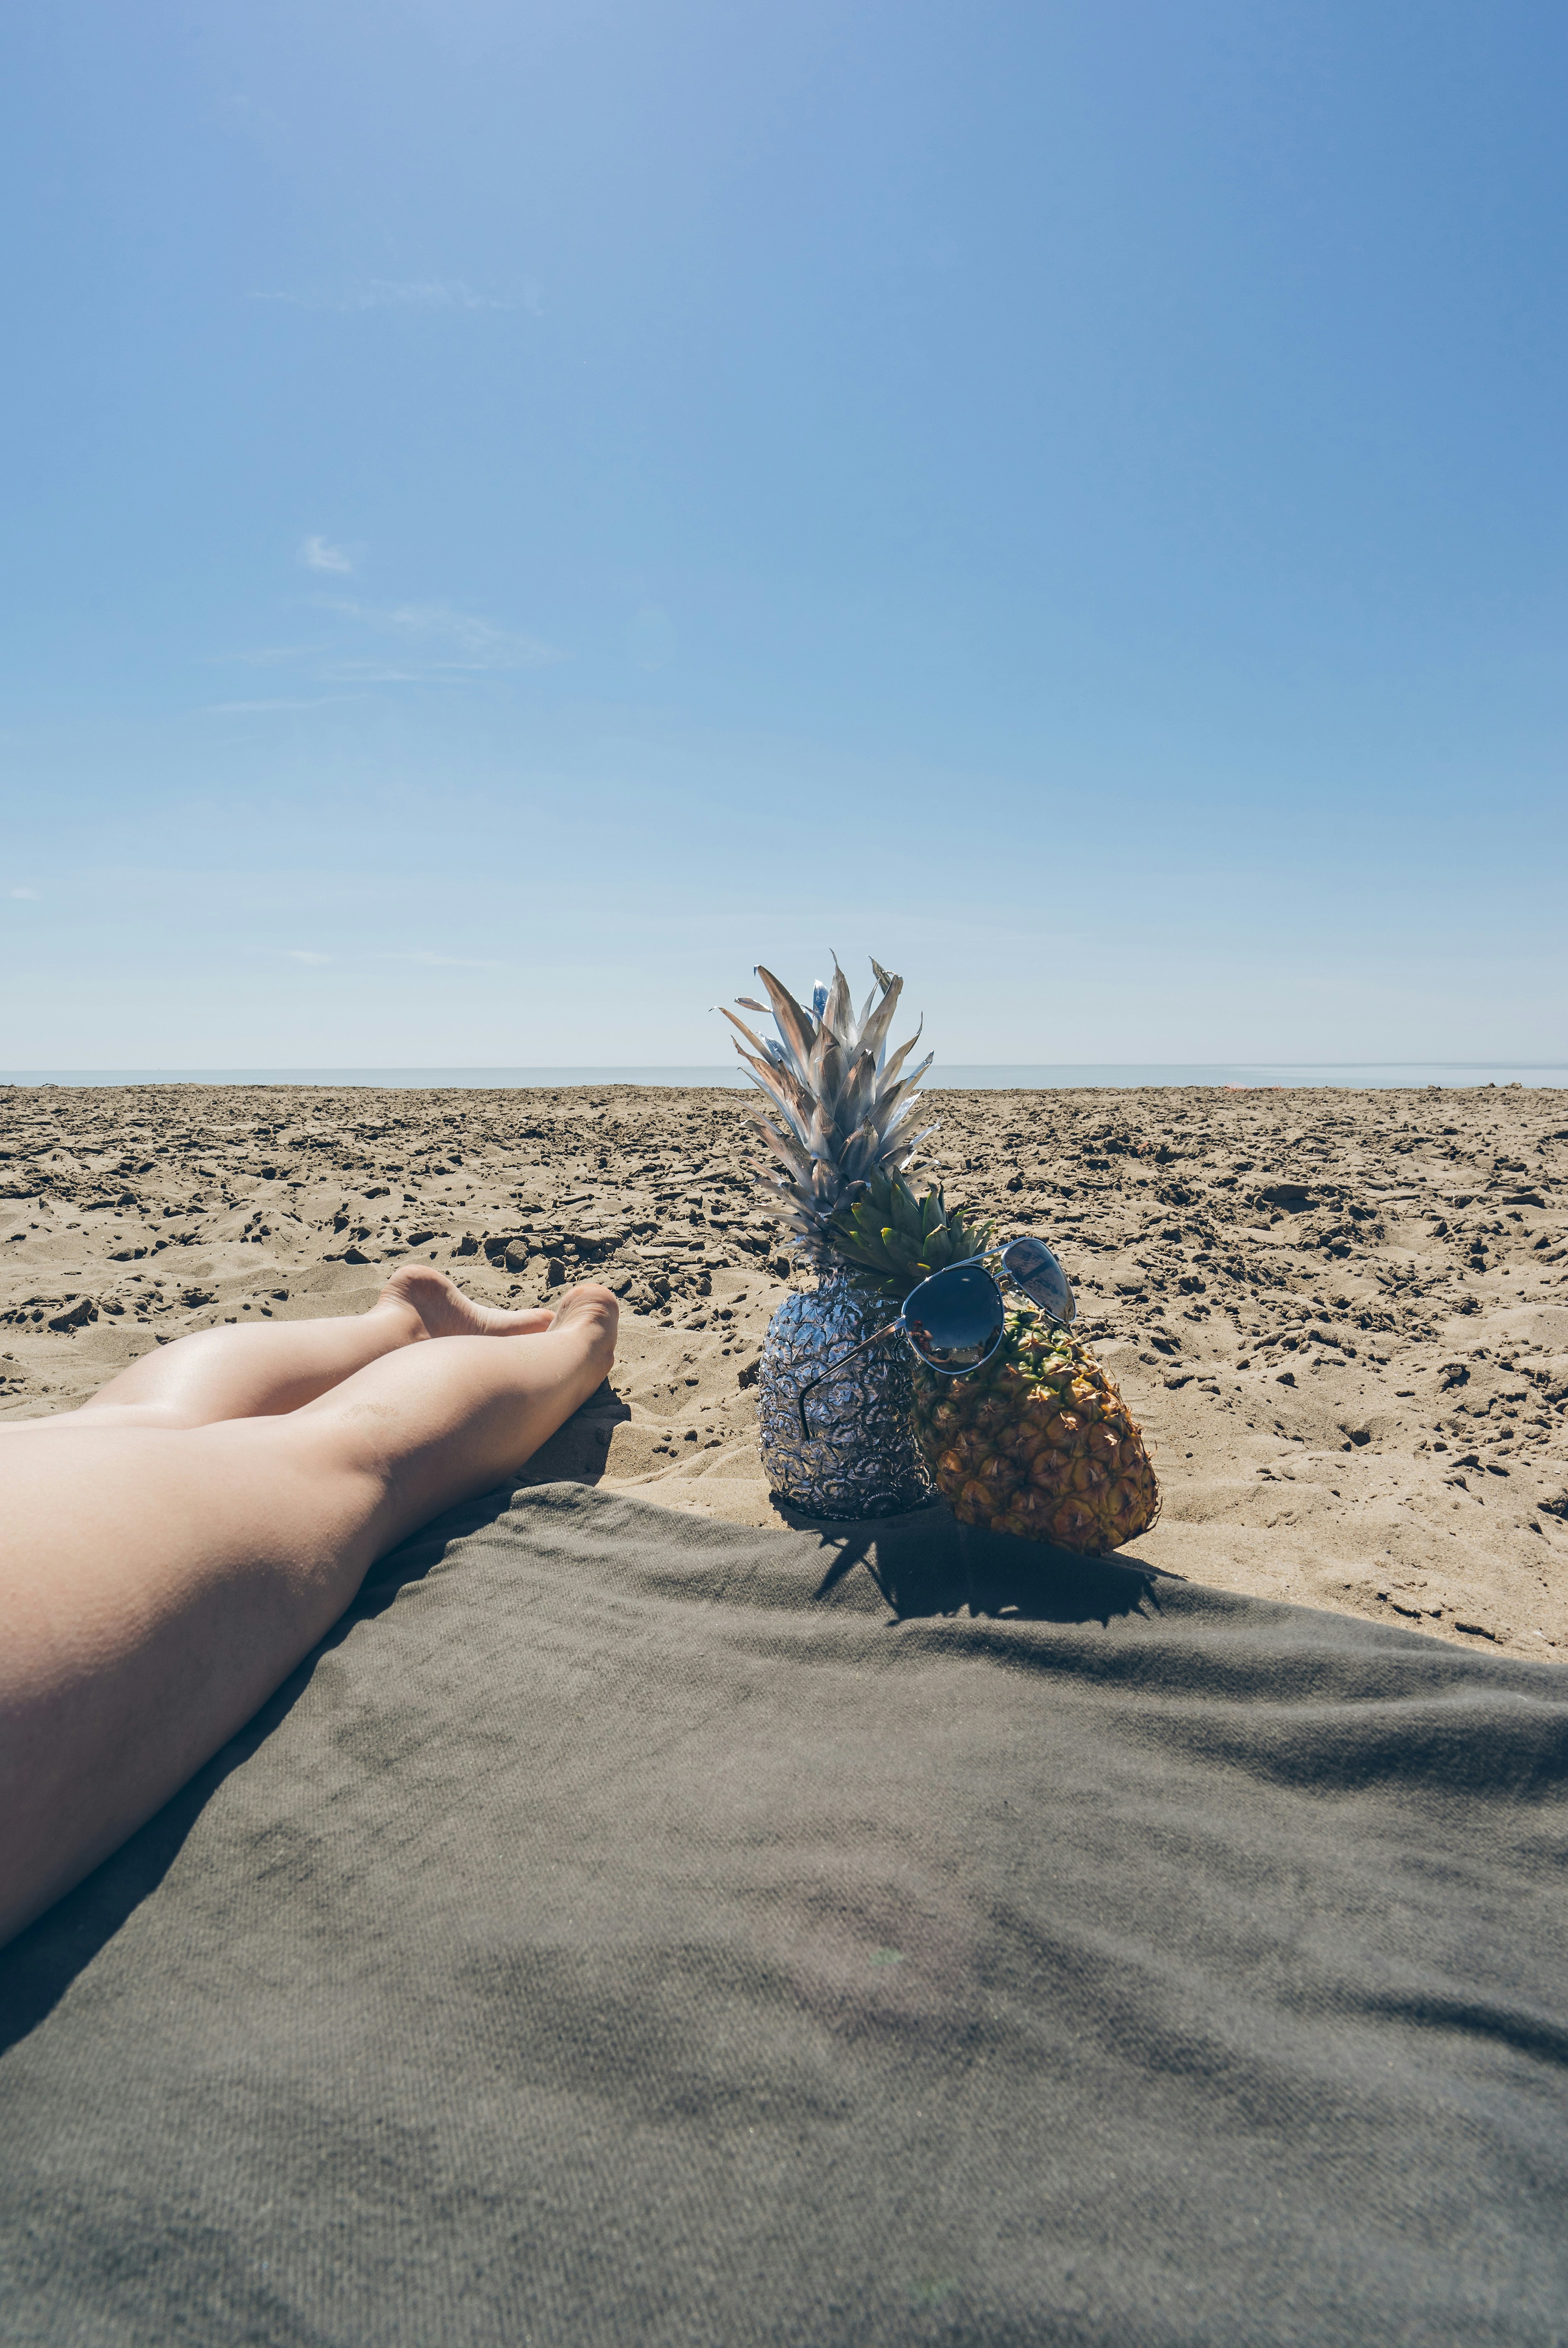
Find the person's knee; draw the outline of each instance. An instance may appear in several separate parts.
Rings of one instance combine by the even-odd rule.
[[[210,1473],[253,1497],[256,1526],[307,1563],[329,1563],[346,1555],[384,1502],[391,1471],[384,1412],[373,1404],[359,1411],[313,1407],[277,1416],[214,1423],[192,1434]]]

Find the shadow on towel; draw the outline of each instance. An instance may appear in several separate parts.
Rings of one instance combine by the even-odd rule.
[[[1135,1562],[1081,1556],[1052,1546],[958,1525],[944,1505],[938,1504],[900,1517],[854,1525],[832,1524],[781,1511],[793,1525],[817,1533],[825,1552],[825,1571],[815,1595],[827,1599],[857,1566],[864,1566],[895,1616],[899,1620],[960,1613],[1066,1623],[1109,1622],[1113,1619],[1160,1611],[1154,1586],[1159,1580],[1177,1579]]]

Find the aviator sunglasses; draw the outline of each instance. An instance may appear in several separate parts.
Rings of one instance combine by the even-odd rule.
[[[804,1438],[814,1440],[805,1412],[805,1397],[856,1355],[886,1338],[901,1334],[919,1360],[932,1370],[955,1378],[982,1368],[1000,1346],[1006,1331],[1003,1291],[984,1266],[996,1256],[1017,1288],[1052,1321],[1065,1327],[1076,1317],[1076,1298],[1052,1250],[1038,1238],[1023,1237],[948,1267],[927,1278],[910,1292],[898,1317],[837,1357],[797,1392],[797,1405]]]

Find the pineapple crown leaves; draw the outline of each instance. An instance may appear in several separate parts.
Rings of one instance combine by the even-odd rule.
[[[960,1210],[948,1208],[939,1188],[919,1196],[897,1176],[877,1172],[857,1189],[853,1199],[831,1216],[826,1228],[827,1241],[862,1282],[900,1306],[915,1286],[942,1269],[980,1254],[990,1239],[990,1225],[968,1221]]]
[[[726,1008],[723,1013],[745,1041],[735,1045],[767,1105],[753,1119],[772,1159],[758,1167],[766,1209],[785,1221],[806,1257],[820,1267],[832,1259],[825,1223],[872,1175],[902,1169],[934,1128],[908,1130],[917,1086],[935,1059],[933,1054],[905,1073],[921,1030],[889,1055],[886,1045],[904,981],[871,961],[876,983],[856,1016],[846,980],[835,956],[832,985],[817,985],[809,1011],[764,966],[756,968],[770,1002],[738,997],[742,1009],[772,1013],[778,1039],[764,1039]]]

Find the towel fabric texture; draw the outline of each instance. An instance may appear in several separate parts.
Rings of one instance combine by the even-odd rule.
[[[996,2347],[1568,2343],[1568,1900],[1563,1863],[1568,1682],[1553,1668],[958,1530],[942,1512],[840,1535],[740,1529],[562,1484],[489,1496],[384,1560],[332,1637],[181,1797],[0,1957],[0,2324],[9,2348],[896,2348],[926,2342]]]

